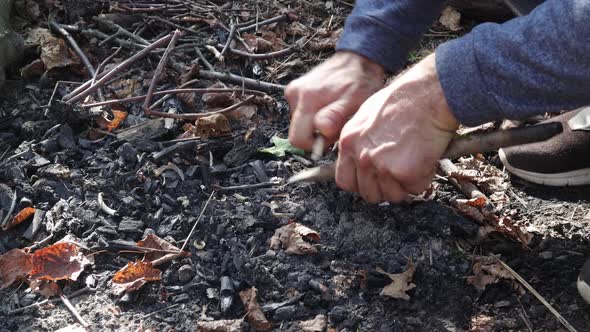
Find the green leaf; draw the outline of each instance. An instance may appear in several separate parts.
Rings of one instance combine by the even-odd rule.
[[[259,150],[262,152],[271,154],[277,157],[284,157],[288,151],[288,153],[295,154],[303,156],[305,153],[304,151],[291,145],[288,140],[289,139],[284,139],[277,136],[273,136],[271,140],[274,145],[273,147],[266,148]]]

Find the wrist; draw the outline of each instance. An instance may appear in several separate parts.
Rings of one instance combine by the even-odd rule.
[[[339,59],[344,62],[345,65],[350,66],[354,66],[359,67],[371,77],[373,77],[379,80],[384,80],[386,76],[386,71],[384,67],[376,62],[366,57],[356,53],[348,51],[337,51],[333,57]]]

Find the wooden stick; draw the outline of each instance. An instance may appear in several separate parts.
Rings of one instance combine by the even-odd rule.
[[[268,92],[272,92],[283,93],[286,87],[283,85],[275,84],[252,79],[229,73],[226,74],[213,71],[200,70],[198,73],[198,76],[206,79],[218,80],[223,82],[236,84],[239,85],[243,85],[251,89],[253,89]]]
[[[217,114],[221,114],[229,112],[234,110],[247,103],[252,100],[255,96],[250,96],[246,98],[246,99],[226,108],[218,111],[199,113],[186,113],[182,114],[170,113],[155,111],[150,111],[150,115],[165,118],[181,119],[183,120],[194,121],[201,118],[212,115]]]
[[[60,288],[59,294],[60,298],[64,304],[71,313],[78,321],[83,327],[87,329],[89,328],[89,324],[83,319],[76,309],[69,300],[63,293]]]

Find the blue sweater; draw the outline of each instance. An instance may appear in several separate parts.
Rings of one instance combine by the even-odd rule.
[[[436,66],[447,101],[457,119],[464,125],[471,126],[505,118],[520,119],[543,113],[572,109],[590,104],[590,0],[547,0],[527,16],[516,18],[503,24],[485,23],[478,26],[465,36],[442,44],[436,49]],[[446,1],[440,0],[358,0],[356,6],[346,22],[344,32],[337,45],[337,50],[348,50],[362,55],[380,64],[392,72],[397,72],[405,65],[407,54],[430,24],[437,18]]]

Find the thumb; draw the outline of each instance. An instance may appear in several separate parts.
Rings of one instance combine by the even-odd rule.
[[[349,99],[341,99],[329,104],[318,111],[314,118],[314,127],[325,137],[331,141],[336,141],[338,138],[343,127],[350,117],[354,115],[358,109],[358,106]]]

